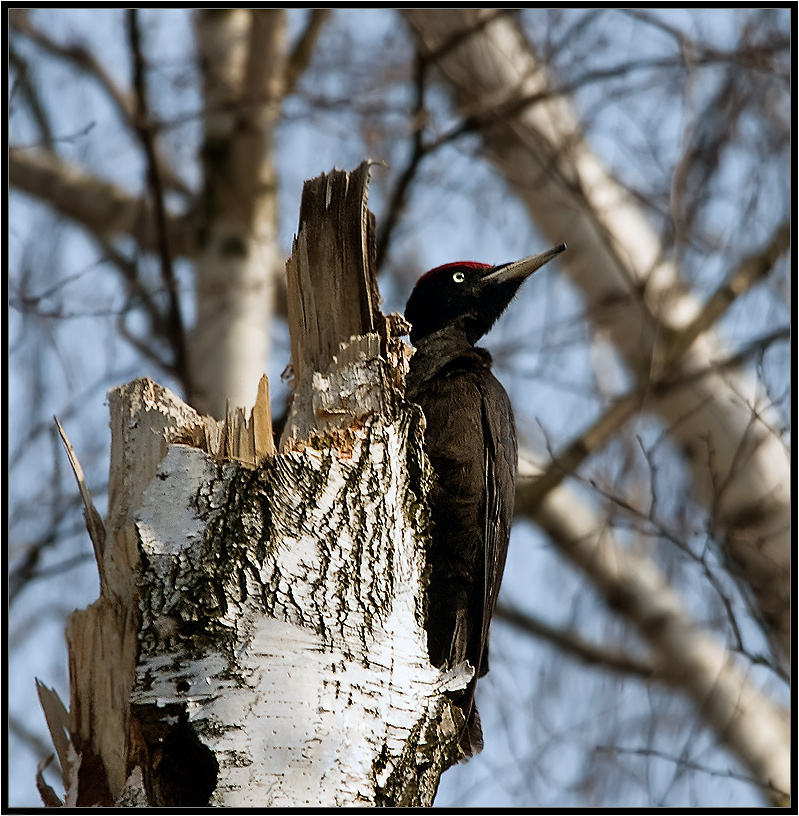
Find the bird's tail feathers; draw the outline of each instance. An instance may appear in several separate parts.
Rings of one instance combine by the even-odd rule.
[[[460,745],[465,755],[462,761],[466,761],[470,757],[479,753],[483,750],[484,744],[480,717],[476,707],[472,702],[471,709],[469,713],[468,718],[461,735]]]

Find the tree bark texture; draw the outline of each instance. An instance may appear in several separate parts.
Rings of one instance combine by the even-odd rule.
[[[424,420],[419,408],[405,402],[400,389],[410,351],[398,338],[403,320],[380,315],[372,261],[372,222],[366,207],[368,165],[350,175],[339,170],[306,184],[297,239],[288,268],[295,397],[281,452],[273,450],[265,377],[253,413],[231,412],[223,423],[199,415],[167,390],[143,378],[111,391],[112,450],[110,505],[100,557],[101,598],[71,617],[68,630],[71,688],[69,714],[46,688],[39,691],[62,763],[67,804],[178,806],[426,806],[432,803],[442,771],[460,757],[457,737],[463,718],[446,693],[463,689],[472,675],[465,665],[444,674],[430,664],[426,648],[424,579],[429,521],[426,496],[432,473],[423,451]]]

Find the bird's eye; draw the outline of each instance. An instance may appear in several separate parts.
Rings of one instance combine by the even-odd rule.
[[[454,282],[459,283],[463,282],[465,279],[465,273],[461,271],[457,271],[453,273],[452,278]]]

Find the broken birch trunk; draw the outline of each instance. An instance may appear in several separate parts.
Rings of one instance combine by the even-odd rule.
[[[237,410],[223,422],[200,416],[167,390],[143,378],[112,391],[110,397],[112,436],[109,512],[104,529],[83,490],[100,572],[101,597],[88,608],[73,613],[68,624],[71,693],[69,713],[50,690],[40,685],[40,695],[60,757],[67,805],[234,806],[429,806],[443,771],[459,758],[457,736],[462,717],[445,692],[464,688],[470,676],[465,666],[445,676],[428,662],[423,587],[428,518],[425,495],[431,472],[423,451],[422,411],[403,400],[403,382],[409,351],[401,339],[403,320],[380,314],[372,258],[372,221],[366,206],[368,164],[351,174],[335,171],[305,184],[298,233],[287,269],[294,397],[279,453],[274,450],[265,377],[249,421]],[[40,775],[42,795],[54,799]]]

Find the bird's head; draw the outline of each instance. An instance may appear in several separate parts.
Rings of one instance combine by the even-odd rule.
[[[406,305],[405,316],[412,326],[410,336],[413,343],[450,325],[464,329],[469,342],[474,343],[490,329],[508,305],[526,278],[567,248],[562,244],[554,248],[518,261],[497,266],[473,262],[459,262],[443,265],[428,272],[419,279]]]

